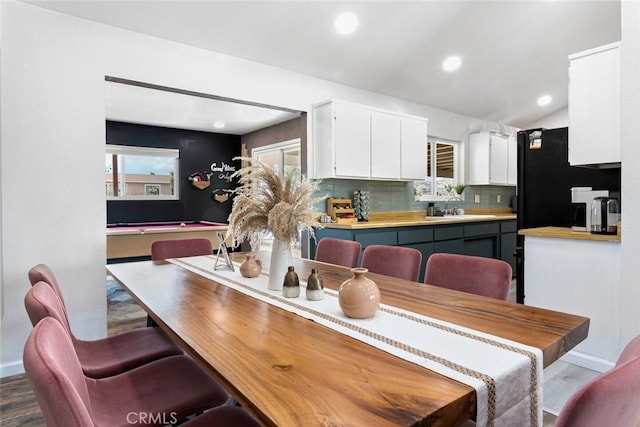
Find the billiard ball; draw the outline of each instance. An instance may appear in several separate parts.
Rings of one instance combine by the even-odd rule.
[[[180,227],[186,227],[186,225],[183,221],[183,223],[180,223]]]

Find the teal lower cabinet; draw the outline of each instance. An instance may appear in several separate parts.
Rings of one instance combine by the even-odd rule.
[[[316,230],[316,239],[319,240],[324,237],[331,237],[357,241],[361,243],[364,250],[368,245],[376,244],[409,247],[417,249],[422,253],[423,261],[420,277],[420,281],[424,281],[424,273],[427,260],[434,253],[449,253],[470,255],[501,259],[511,263],[515,272],[515,243],[517,232],[515,219],[506,221],[493,221],[458,224],[360,229],[343,229],[325,228]],[[312,240],[310,253],[315,257],[315,251],[316,241]]]
[[[493,258],[497,258],[499,253],[500,223],[496,222],[485,222],[464,225],[464,254],[469,255]]]

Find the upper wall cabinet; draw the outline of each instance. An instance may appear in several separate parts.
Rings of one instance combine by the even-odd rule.
[[[313,178],[339,178],[397,180],[421,180],[426,177],[427,135],[427,119],[392,113],[342,101],[331,100],[313,106]]]
[[[619,167],[621,159],[620,152],[620,103],[619,42],[569,56],[569,161],[571,165],[578,165],[598,167]]]
[[[469,143],[468,172],[467,185],[498,185],[515,186],[517,182],[517,144],[515,139],[516,138],[484,132],[483,133],[471,134]]]

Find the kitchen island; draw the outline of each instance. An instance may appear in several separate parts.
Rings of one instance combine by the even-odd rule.
[[[466,215],[459,215],[426,217],[423,211],[390,212],[372,213],[369,221],[350,224],[325,224],[324,228],[316,230],[317,241],[323,237],[330,237],[357,241],[361,243],[364,250],[367,246],[376,244],[409,247],[419,250],[423,255],[420,280],[423,280],[426,262],[431,254],[442,252],[482,256],[499,259],[509,262],[515,272],[516,220],[516,215],[506,209],[494,211],[468,211]],[[312,244],[312,259],[315,254],[315,248]]]
[[[621,235],[603,235],[572,231],[567,227],[541,227],[519,231],[525,238],[524,281],[527,287],[524,304],[589,317],[591,321],[589,337],[565,356],[562,360],[597,371],[603,372],[612,368],[620,352],[618,303],[619,293],[621,245]]]

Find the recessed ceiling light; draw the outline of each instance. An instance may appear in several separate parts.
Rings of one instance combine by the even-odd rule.
[[[213,124],[214,128],[220,129],[225,127],[225,122],[221,121],[215,121]]]
[[[335,19],[334,24],[335,28],[337,32],[343,35],[347,35],[353,33],[356,29],[358,25],[358,19],[355,14],[350,12],[346,12],[341,14]]]
[[[552,101],[552,97],[549,95],[543,95],[538,98],[537,103],[539,106],[543,106],[547,105]]]
[[[460,67],[461,63],[462,62],[460,57],[458,56],[450,56],[445,59],[442,64],[442,67],[444,70],[449,72],[454,71]]]

